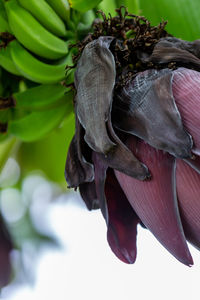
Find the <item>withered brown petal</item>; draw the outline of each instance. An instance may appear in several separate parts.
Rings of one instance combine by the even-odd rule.
[[[106,156],[102,155],[101,154],[101,159],[110,167],[114,169],[118,170],[130,176],[140,180],[144,180],[150,177],[150,174],[147,167],[136,158],[135,156],[125,145],[119,138],[114,131],[110,118],[108,121],[108,130],[111,137],[114,142],[115,142],[116,146],[113,150],[113,151],[108,153]]]
[[[143,57],[143,62],[151,62],[159,64],[166,64],[171,62],[175,62],[181,64],[181,66],[186,66],[190,68],[193,67],[197,70],[200,70],[200,59],[195,55],[199,55],[199,50],[197,50],[198,48],[199,42],[194,43],[192,46],[187,44],[187,42],[181,41],[174,43],[166,39],[164,39],[159,42],[155,46],[151,56],[147,57],[148,58]]]
[[[121,93],[115,97],[113,104],[113,114],[112,114],[114,126],[121,130],[137,136],[144,140],[153,147],[166,151],[177,157],[183,158],[191,156],[192,140],[191,136],[186,132],[183,126],[180,114],[175,103],[172,91],[172,84],[173,72],[167,68],[159,71],[155,70],[149,70],[139,74],[134,81],[131,81],[128,85],[124,87]]]
[[[113,89],[115,84],[115,78],[116,74],[115,67],[115,61],[109,47],[114,38],[115,37],[102,36],[86,45],[78,62],[75,74],[75,85],[77,92],[75,99],[75,110],[81,124],[85,130],[85,134],[84,138],[87,143],[94,151],[106,154],[116,145],[109,138],[106,128],[106,124],[111,110]]]
[[[167,47],[174,47],[180,49],[185,50],[191,53],[197,57],[200,58],[200,40],[196,40],[192,42],[183,40],[173,37],[166,37],[160,39],[157,45]]]
[[[82,129],[80,124],[78,120],[76,118],[76,132],[72,140],[68,151],[65,169],[65,177],[69,187],[77,188],[76,187],[85,182],[89,182],[93,181],[94,177],[94,169],[92,164],[88,162],[87,162],[82,153],[81,147],[83,142],[81,139],[82,137]]]
[[[99,206],[99,201],[97,197],[96,192],[95,181],[91,181],[93,182],[87,182],[79,185],[79,189],[81,196],[84,201],[86,205],[89,210],[97,209],[101,208]]]

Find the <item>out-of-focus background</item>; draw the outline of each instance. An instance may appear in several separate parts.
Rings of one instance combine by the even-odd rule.
[[[76,300],[83,299],[92,300],[113,299],[117,300],[148,299],[160,300],[180,298],[194,300],[199,299],[200,253],[191,246],[191,252],[194,259],[195,265],[190,268],[183,265],[170,255],[157,241],[148,230],[138,227],[138,253],[136,263],[132,265],[127,265],[118,260],[111,251],[106,240],[106,226],[100,211],[88,212],[78,193],[68,189],[64,177],[64,171],[67,152],[68,147],[74,133],[74,117],[72,109],[55,129],[37,140],[28,143],[12,132],[9,136],[4,137],[0,136],[0,211],[9,229],[14,245],[14,249],[11,254],[13,270],[11,283],[2,289],[0,298],[7,300],[63,299]],[[95,0],[95,7],[93,13],[100,8],[115,15],[115,8],[123,4],[129,8],[130,12],[146,16],[155,25],[164,19],[169,21],[167,27],[168,31],[180,38],[191,40],[198,39],[200,35],[200,4],[199,0],[135,0],[104,0],[99,3]],[[16,90],[16,77],[0,67],[0,95],[5,85],[7,94],[11,85],[14,92]],[[22,91],[26,87],[38,86],[25,78],[17,81]],[[0,114],[0,124],[2,121],[2,114]],[[74,29],[76,37],[79,33]],[[72,0],[76,5],[78,1]],[[83,19],[88,19],[86,14]]]

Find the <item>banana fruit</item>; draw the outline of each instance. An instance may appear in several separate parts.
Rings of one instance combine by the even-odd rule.
[[[72,111],[72,105],[71,101],[52,109],[41,111],[35,111],[17,120],[11,120],[8,124],[8,133],[13,135],[23,141],[27,142],[31,142],[37,140],[41,138],[48,133],[58,126],[65,116]]]
[[[46,84],[50,84],[58,82],[65,78],[65,68],[71,61],[71,55],[70,51],[69,54],[63,58],[56,64],[48,64],[41,61],[32,55],[16,40],[10,42],[10,46],[11,56],[14,63],[18,71],[26,78],[32,81],[39,83]]]
[[[4,5],[3,0],[0,0],[0,14],[5,20],[7,18],[5,9]]]
[[[21,75],[21,74],[17,69],[11,57],[10,50],[11,46],[10,42],[5,48],[0,48],[0,66],[1,66],[7,71],[15,75]]]
[[[68,102],[68,101],[72,102],[73,92],[68,90],[68,94],[66,88],[67,87],[65,87],[58,83],[58,84],[45,85],[41,85],[31,88],[28,89],[22,92],[15,93],[11,96],[14,101],[16,109],[24,109],[32,111],[46,110]]]
[[[0,34],[4,32],[10,32],[10,28],[8,23],[6,13],[3,2],[4,1],[0,0]]]
[[[7,12],[9,24],[13,33],[19,42],[24,45],[27,49],[40,56],[49,59],[56,59],[60,58],[64,56],[68,53],[68,47],[66,42],[51,33],[40,24],[27,10],[23,8],[18,4],[17,0],[10,0],[5,3],[5,7]]]
[[[54,10],[65,22],[69,23],[70,21],[70,8],[67,0],[46,0],[49,4]]]
[[[7,20],[2,16],[4,15],[0,15],[0,33],[6,32],[10,32],[10,28],[8,23]]]
[[[61,37],[65,37],[67,33],[64,22],[61,19],[52,8],[45,0],[28,0],[30,1],[24,0],[18,0],[19,4],[28,11],[47,29],[54,34]]]
[[[1,77],[2,79],[2,69],[0,66],[0,97],[3,96],[4,87],[3,86],[2,81]]]

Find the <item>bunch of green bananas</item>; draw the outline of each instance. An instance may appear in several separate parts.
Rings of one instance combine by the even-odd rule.
[[[28,79],[38,83],[48,84],[57,82],[63,79],[65,74],[65,66],[71,63],[71,56],[68,47],[70,42],[67,33],[69,33],[66,28],[64,21],[70,23],[69,13],[70,11],[69,6],[67,1],[62,1],[58,0],[54,1],[34,0],[11,0],[3,2],[1,0],[0,21],[0,32],[8,32],[14,35],[16,39],[9,43],[5,49],[1,49],[0,56],[1,60],[0,65],[8,71],[16,75],[21,75]],[[53,2],[57,12],[49,5]],[[57,13],[61,13],[62,13],[61,18]]]
[[[78,23],[82,24],[89,29],[88,22],[91,23],[94,18],[94,12],[87,21],[87,24],[81,23],[82,14],[77,12],[70,8],[67,0],[0,0],[0,66],[5,70],[2,76],[8,76],[7,81],[13,80],[18,82],[18,88],[11,89],[13,93],[5,93],[5,88],[0,77],[0,141],[10,134],[15,135],[23,141],[31,141],[39,139],[59,124],[66,114],[69,114],[72,110],[72,105],[73,93],[65,88],[62,84],[69,85],[73,80],[73,71],[66,76],[66,66],[72,65],[72,50],[69,49],[69,45],[76,42],[79,38],[77,34]],[[10,105],[5,106],[5,98]],[[78,3],[75,0],[74,5]],[[12,74],[13,77],[8,77]]]

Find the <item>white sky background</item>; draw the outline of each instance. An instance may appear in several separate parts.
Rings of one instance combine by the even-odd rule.
[[[9,300],[56,300],[101,300],[105,299],[118,300],[130,300],[134,299],[141,300],[145,299],[162,300],[177,299],[186,300],[194,300],[199,299],[200,273],[200,252],[190,246],[191,252],[195,262],[194,266],[190,268],[180,263],[167,252],[157,241],[150,232],[140,227],[138,234],[138,256],[135,264],[129,265],[123,263],[117,259],[108,246],[106,239],[106,227],[102,216],[99,211],[88,212],[85,207],[80,204],[80,198],[77,192],[60,197],[58,201],[53,203],[46,212],[45,216],[51,225],[51,227],[59,238],[63,247],[61,250],[57,249],[45,249],[40,257],[37,268],[36,281],[33,287],[29,286],[23,286],[13,291],[8,288],[3,289],[2,299]]]

